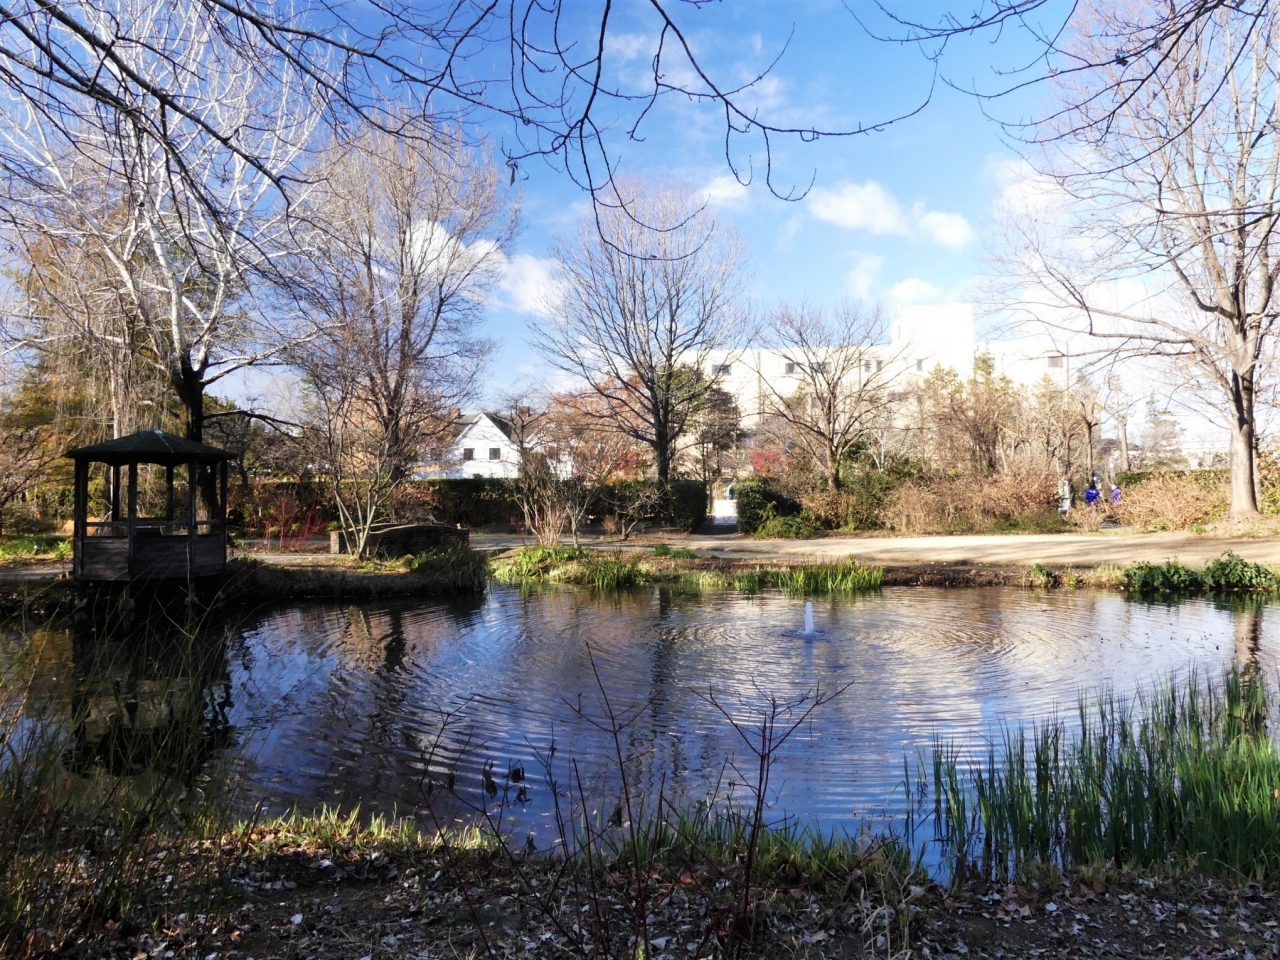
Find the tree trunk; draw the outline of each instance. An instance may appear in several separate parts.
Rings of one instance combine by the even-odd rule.
[[[1127,472],[1131,470],[1130,461],[1130,456],[1127,432],[1127,416],[1122,416],[1117,419],[1118,427],[1118,432],[1120,460],[1120,471]]]
[[[203,405],[205,384],[201,375],[184,358],[179,369],[172,379],[176,394],[186,413],[185,435],[187,439],[203,443],[203,428],[205,420]],[[200,502],[203,507],[203,519],[214,517],[217,501],[217,485],[214,469],[204,468],[197,471]]]
[[[1230,450],[1231,501],[1230,516],[1235,517],[1246,517],[1258,514],[1255,480],[1255,436],[1254,385],[1252,373],[1242,376],[1233,372],[1231,382],[1232,428]]]
[[[664,433],[658,433],[654,440],[653,447],[655,455],[655,462],[658,484],[664,491],[669,484],[671,455],[670,440]]]
[[[833,450],[828,449],[827,454],[827,484],[829,493],[838,493],[840,484],[839,477],[839,460]]]

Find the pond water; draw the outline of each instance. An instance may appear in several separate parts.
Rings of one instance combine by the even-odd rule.
[[[771,787],[777,810],[828,826],[851,826],[901,810],[904,755],[915,761],[938,735],[974,747],[999,728],[1074,709],[1079,691],[1109,684],[1126,693],[1193,668],[1208,676],[1239,660],[1275,668],[1277,607],[1192,601],[1173,605],[1147,604],[1104,593],[1004,589],[892,588],[854,599],[813,600],[813,634],[804,633],[804,601],[779,595],[689,594],[657,589],[610,595],[569,588],[526,591],[495,586],[482,598],[441,602],[316,603],[268,608],[221,632],[217,665],[200,678],[218,715],[209,751],[229,759],[243,804],[265,803],[272,811],[328,805],[403,812],[422,807],[429,783],[452,783],[453,793],[434,793],[437,816],[465,816],[469,806],[499,802],[513,828],[549,839],[554,804],[542,763],[555,745],[551,768],[563,791],[579,782],[602,805],[618,785],[613,738],[600,725],[608,704],[629,722],[620,738],[638,790],[701,798],[721,778],[737,778],[724,764],[750,758],[729,717],[750,725],[770,698],[796,699],[815,689],[841,693],[810,716],[778,754]],[[102,735],[117,704],[133,699],[134,723],[184,679],[163,651],[123,663],[99,642],[46,633],[36,687],[46,716],[70,718],[73,694],[92,720],[77,732],[83,740]],[[8,656],[34,639],[9,638]],[[510,770],[524,770],[519,784],[507,779]]]

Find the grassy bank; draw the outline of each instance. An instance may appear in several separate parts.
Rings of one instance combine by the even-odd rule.
[[[852,561],[751,565],[698,557],[692,550],[673,550],[660,545],[650,554],[614,552],[567,547],[528,547],[494,557],[489,566],[495,580],[508,584],[553,583],[586,585],[605,590],[667,583],[690,589],[728,589],[751,592],[774,588],[797,594],[847,594],[879,588],[883,584],[884,570]]]
[[[235,558],[229,563],[227,580],[220,593],[228,599],[257,601],[323,598],[348,599],[370,599],[393,596],[439,596],[484,591],[489,563],[483,554],[464,546],[443,552],[396,560],[359,562],[343,557],[328,563],[299,566],[283,566],[244,556]]]
[[[940,742],[933,753],[931,787],[938,836],[945,842],[954,874],[1010,882],[1098,867],[1176,874],[1192,872],[1272,883],[1280,879],[1280,753],[1267,729],[1268,707],[1263,681],[1253,672],[1231,672],[1222,681],[1175,683],[1127,701],[1110,692],[1081,700],[1075,726],[1056,718],[1032,726],[1007,730],[985,757],[965,757],[955,745]]]

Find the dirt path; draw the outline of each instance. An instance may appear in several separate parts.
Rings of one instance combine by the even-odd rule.
[[[628,545],[592,539],[582,541],[586,546],[630,550],[651,550],[654,543],[661,542],[731,559],[758,560],[783,560],[852,558],[871,563],[895,565],[934,564],[1026,566],[1036,563],[1051,567],[1093,567],[1106,563],[1125,565],[1143,561],[1160,563],[1173,558],[1190,565],[1202,564],[1230,550],[1249,560],[1280,566],[1280,537],[1228,538],[1182,533],[1135,534],[1123,532],[1088,534],[897,537],[836,537],[805,541],[785,540],[757,540],[732,534],[649,536]],[[473,534],[471,543],[478,549],[507,549],[530,541],[511,535]]]

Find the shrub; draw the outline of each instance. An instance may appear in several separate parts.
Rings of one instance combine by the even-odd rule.
[[[775,515],[773,504],[766,504],[763,517],[752,535],[761,539],[811,539],[822,535],[823,529],[808,512],[803,510],[798,515],[782,516]]]
[[[661,557],[669,556],[671,553],[671,548],[666,544],[656,544],[653,549],[653,555]]]
[[[935,533],[978,532],[1005,529],[1055,529],[1060,525],[1054,506],[1057,494],[1057,481],[1050,471],[1031,467],[1011,470],[989,477],[950,476],[904,483],[889,494],[880,513],[883,524],[893,530],[908,533]]]
[[[1280,579],[1274,570],[1261,564],[1245,560],[1231,551],[1227,551],[1218,558],[1207,564],[1200,575],[1206,589],[1217,592],[1276,591],[1280,586]]]
[[[665,520],[673,526],[687,532],[694,532],[707,517],[707,489],[701,481],[693,480],[676,480],[669,483]]]
[[[1121,521],[1142,530],[1186,530],[1196,525],[1215,522],[1226,517],[1230,504],[1229,481],[1222,471],[1169,471],[1153,472],[1134,485],[1122,488],[1122,500],[1111,509]]]
[[[771,516],[780,517],[794,516],[800,512],[801,506],[798,502],[772,488],[765,479],[756,477],[739,481],[735,486],[738,529],[740,533],[749,534],[755,533],[766,518],[766,508],[773,507]]]
[[[675,548],[670,550],[669,555],[672,559],[681,559],[690,560],[697,559],[696,552],[688,548]]]
[[[1125,589],[1132,592],[1147,594],[1157,593],[1168,594],[1186,594],[1199,592],[1203,585],[1200,575],[1194,570],[1184,566],[1175,561],[1169,561],[1162,565],[1147,563],[1139,563],[1126,568],[1123,572]]]

